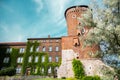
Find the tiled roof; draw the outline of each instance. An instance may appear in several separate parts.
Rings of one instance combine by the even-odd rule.
[[[26,42],[0,42],[0,46],[19,46],[26,45]]]

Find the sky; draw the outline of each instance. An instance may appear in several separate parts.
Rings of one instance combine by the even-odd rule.
[[[72,6],[79,5],[89,5],[90,1],[91,0],[0,0],[0,42],[26,42],[27,40],[27,38],[45,38],[49,35],[52,37],[56,37],[67,36],[67,27],[64,15],[65,10],[70,7]]]

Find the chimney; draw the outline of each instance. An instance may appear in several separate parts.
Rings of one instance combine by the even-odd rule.
[[[50,38],[50,35],[48,35],[48,38]]]

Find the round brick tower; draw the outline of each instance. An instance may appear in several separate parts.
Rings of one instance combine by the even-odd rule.
[[[82,14],[87,10],[88,6],[84,5],[79,5],[81,6],[73,6],[69,8],[65,11],[65,16],[68,28],[68,36],[76,36],[77,34],[77,26],[80,24],[77,18],[82,16],[80,15]]]

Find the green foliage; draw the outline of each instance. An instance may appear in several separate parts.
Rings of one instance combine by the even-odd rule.
[[[11,66],[16,67],[16,63],[19,50],[17,49],[12,48],[12,51],[10,55],[11,59],[10,64],[11,62]]]
[[[2,69],[0,72],[0,76],[7,76],[5,75],[10,76],[16,75],[15,74],[16,71],[14,67],[7,67],[9,68]]]
[[[60,60],[58,63],[54,62],[49,62],[48,59],[48,55],[49,57],[48,53],[40,52],[36,52],[36,48],[41,44],[36,41],[34,43],[32,42],[27,42],[27,45],[26,52],[23,57],[24,62],[23,60],[22,72],[23,76],[26,72],[26,69],[29,68],[30,68],[31,71],[30,72],[31,75],[38,75],[47,76],[48,74],[48,68],[51,67],[52,71],[53,72],[49,75],[54,75],[54,69],[57,65],[58,67],[60,63]],[[32,62],[28,62],[28,60],[31,55],[32,58]],[[46,57],[45,58],[45,61],[44,62],[40,61],[42,60],[42,56]],[[35,57],[38,56],[38,62],[35,62]],[[30,51],[31,47],[33,47],[33,51],[32,52]],[[44,70],[44,72],[42,72],[42,67]],[[36,68],[37,70],[38,71],[35,70]]]
[[[82,63],[81,64],[80,60],[76,60],[74,59],[72,63],[73,67],[73,71],[74,71],[75,78],[79,79],[83,79],[81,78],[85,76],[85,74]]]
[[[99,76],[86,76],[81,79],[82,80],[101,80]]]
[[[75,78],[68,78],[65,80],[78,80]]]

